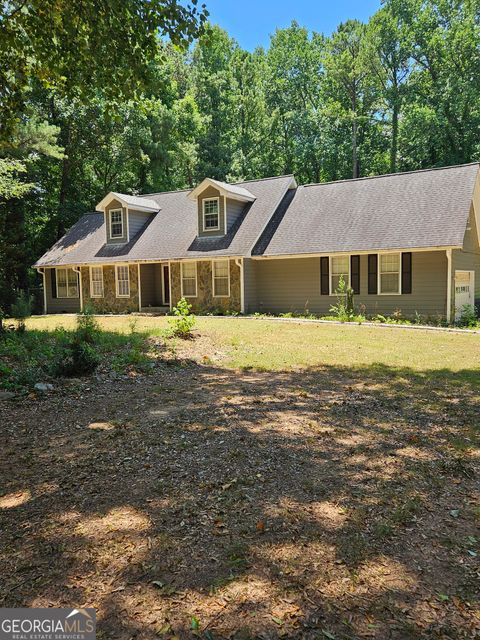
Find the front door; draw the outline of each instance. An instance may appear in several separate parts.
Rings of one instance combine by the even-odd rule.
[[[455,320],[459,320],[462,314],[462,311],[465,305],[474,306],[475,300],[474,275],[474,271],[461,271],[455,270]]]
[[[163,305],[170,305],[170,288],[169,269],[169,265],[162,265],[162,280],[163,288],[162,286],[163,292]]]

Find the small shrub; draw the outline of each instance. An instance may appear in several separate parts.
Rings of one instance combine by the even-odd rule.
[[[14,302],[11,307],[11,314],[17,322],[17,330],[20,334],[25,332],[25,319],[31,316],[33,300],[33,296],[29,295],[25,291],[21,291]]]
[[[459,320],[456,322],[459,326],[475,328],[478,324],[478,319],[475,306],[466,304],[461,309],[461,314]]]
[[[337,304],[330,307],[330,312],[333,313],[337,320],[341,322],[353,322],[357,317],[355,313],[354,302],[354,292],[352,288],[347,285],[342,275],[339,282],[338,288],[335,292],[337,295]]]
[[[191,333],[196,321],[195,315],[191,313],[192,306],[185,298],[181,298],[175,307],[173,307],[172,312],[174,317],[169,318],[169,324],[170,334],[174,336],[186,339],[191,337],[192,333]]]
[[[100,330],[98,323],[94,316],[92,307],[87,306],[82,312],[77,315],[77,327],[71,339],[66,342],[63,350],[57,362],[56,374],[65,376],[86,375],[93,372],[98,366],[100,361],[100,357],[98,353],[98,345]]]
[[[93,344],[97,341],[100,330],[100,327],[94,315],[94,311],[93,307],[86,305],[83,311],[77,315],[77,320],[76,337],[80,342],[84,342],[89,344]]]
[[[68,377],[78,375],[86,375],[92,373],[97,367],[100,361],[98,353],[93,345],[82,341],[76,335],[72,341],[65,350],[58,369],[58,373]]]

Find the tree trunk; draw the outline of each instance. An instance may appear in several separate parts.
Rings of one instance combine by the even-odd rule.
[[[63,236],[66,230],[65,219],[65,210],[68,197],[68,193],[70,185],[70,179],[71,163],[69,155],[70,137],[70,125],[68,122],[65,127],[63,145],[64,145],[65,153],[62,163],[62,170],[60,187],[59,192],[59,203],[57,213],[57,219],[56,230],[57,240]]]
[[[399,105],[396,99],[393,106],[392,117],[392,135],[390,153],[390,173],[395,173],[397,170],[398,141],[399,119]]]
[[[357,179],[360,175],[357,146],[357,138],[358,128],[355,114],[352,125],[352,177]]]

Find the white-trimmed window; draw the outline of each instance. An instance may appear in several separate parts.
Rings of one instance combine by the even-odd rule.
[[[203,231],[219,230],[219,197],[206,199],[202,200],[203,214]]]
[[[230,277],[229,260],[217,260],[212,262],[213,290],[213,297],[230,297]]]
[[[130,297],[129,269],[129,265],[115,265],[116,281],[116,297]]]
[[[181,289],[182,297],[197,297],[197,266],[196,262],[181,262]]]
[[[56,268],[56,278],[57,298],[79,298],[78,274],[72,268]]]
[[[122,238],[124,235],[123,226],[123,222],[122,209],[112,209],[109,211],[110,227],[110,238]]]
[[[387,295],[388,294],[400,294],[401,270],[401,257],[400,253],[386,253],[382,254],[379,254],[379,268],[378,272],[379,284],[379,294]]]
[[[339,287],[342,277],[346,287],[350,286],[350,255],[343,255],[341,256],[332,256],[330,259],[330,294],[334,296],[339,289]]]
[[[101,266],[94,266],[90,268],[90,294],[92,298],[102,298],[104,295],[104,290],[103,267]]]

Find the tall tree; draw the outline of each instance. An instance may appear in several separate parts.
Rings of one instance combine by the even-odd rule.
[[[341,24],[332,35],[328,42],[325,63],[328,85],[330,108],[350,123],[351,131],[351,156],[352,178],[360,177],[360,161],[359,146],[366,133],[366,129],[373,119],[376,109],[376,86],[368,67],[366,56],[366,28],[364,24],[356,20],[350,20]]]
[[[0,3],[0,108],[2,112],[0,135],[4,137],[10,132],[25,104],[25,88],[29,79],[36,78],[48,87],[53,87],[71,98],[76,97],[88,100],[100,92],[113,104],[117,104],[138,94],[149,83],[148,63],[159,50],[159,35],[168,36],[171,41],[178,44],[191,42],[201,31],[208,14],[204,5],[198,10],[196,0],[185,6],[174,0],[11,0]]]

